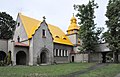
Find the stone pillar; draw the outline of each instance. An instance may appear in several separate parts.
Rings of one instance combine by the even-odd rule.
[[[33,39],[30,40],[30,41],[29,54],[29,65],[33,65]]]
[[[15,49],[14,45],[15,47],[15,43],[12,39],[11,44],[11,61],[12,65],[16,65],[16,58]]]

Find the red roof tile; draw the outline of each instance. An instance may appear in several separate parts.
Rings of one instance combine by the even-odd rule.
[[[23,43],[17,42],[15,42],[15,46],[20,46],[25,47],[29,47],[29,45]]]

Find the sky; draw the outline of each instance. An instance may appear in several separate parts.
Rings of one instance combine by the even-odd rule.
[[[22,14],[42,21],[43,20],[43,16],[47,17],[46,18],[46,22],[53,25],[57,26],[63,30],[65,33],[67,29],[70,24],[70,20],[73,15],[74,12],[76,15],[76,12],[73,7],[74,4],[87,4],[89,0],[1,0],[0,3],[0,10],[1,12],[5,12],[11,15],[14,19],[15,20],[16,20],[18,13],[22,13]],[[108,3],[108,0],[96,0],[94,1],[98,3],[99,8],[95,10],[96,20],[95,18],[95,23],[97,23],[97,27],[102,27],[106,28],[105,21],[107,18],[105,16],[106,11],[106,7]]]

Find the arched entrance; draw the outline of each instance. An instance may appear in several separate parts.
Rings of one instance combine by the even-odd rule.
[[[47,63],[47,56],[45,52],[41,52],[40,56],[41,62],[42,63]]]
[[[26,65],[26,53],[23,51],[19,51],[18,53],[17,51],[16,58],[16,65]]]
[[[0,61],[4,61],[5,57],[6,57],[6,53],[4,51],[0,51]]]
[[[107,51],[109,52],[102,52],[102,63],[111,62],[113,62],[112,58],[113,60],[113,52]]]
[[[74,62],[74,56],[72,56],[72,62]]]

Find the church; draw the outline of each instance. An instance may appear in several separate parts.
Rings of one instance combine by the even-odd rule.
[[[66,34],[58,27],[51,24],[48,24],[45,20],[45,16],[43,20],[44,21],[40,21],[30,17],[24,15],[20,13],[19,12],[17,18],[16,22],[17,22],[16,26],[16,30],[15,30],[13,39],[9,40],[0,40],[0,56],[1,54],[0,60],[3,60],[9,51],[11,54],[11,58],[13,65],[28,65],[47,64],[61,63],[80,62],[85,61],[87,62],[89,58],[94,62],[101,62],[102,60],[102,55],[104,58],[103,54],[101,54],[102,49],[105,49],[107,50],[102,50],[107,52],[110,51],[106,46],[106,44],[104,47],[106,48],[103,48],[103,45],[101,47],[101,51],[99,47],[96,51],[98,52],[96,52],[91,54],[90,58],[87,53],[83,53],[85,54],[80,53],[79,49],[78,49],[81,43],[81,41],[78,37],[78,32],[80,27],[77,24],[77,19],[73,16],[70,20],[70,24],[67,30],[67,34]]]

